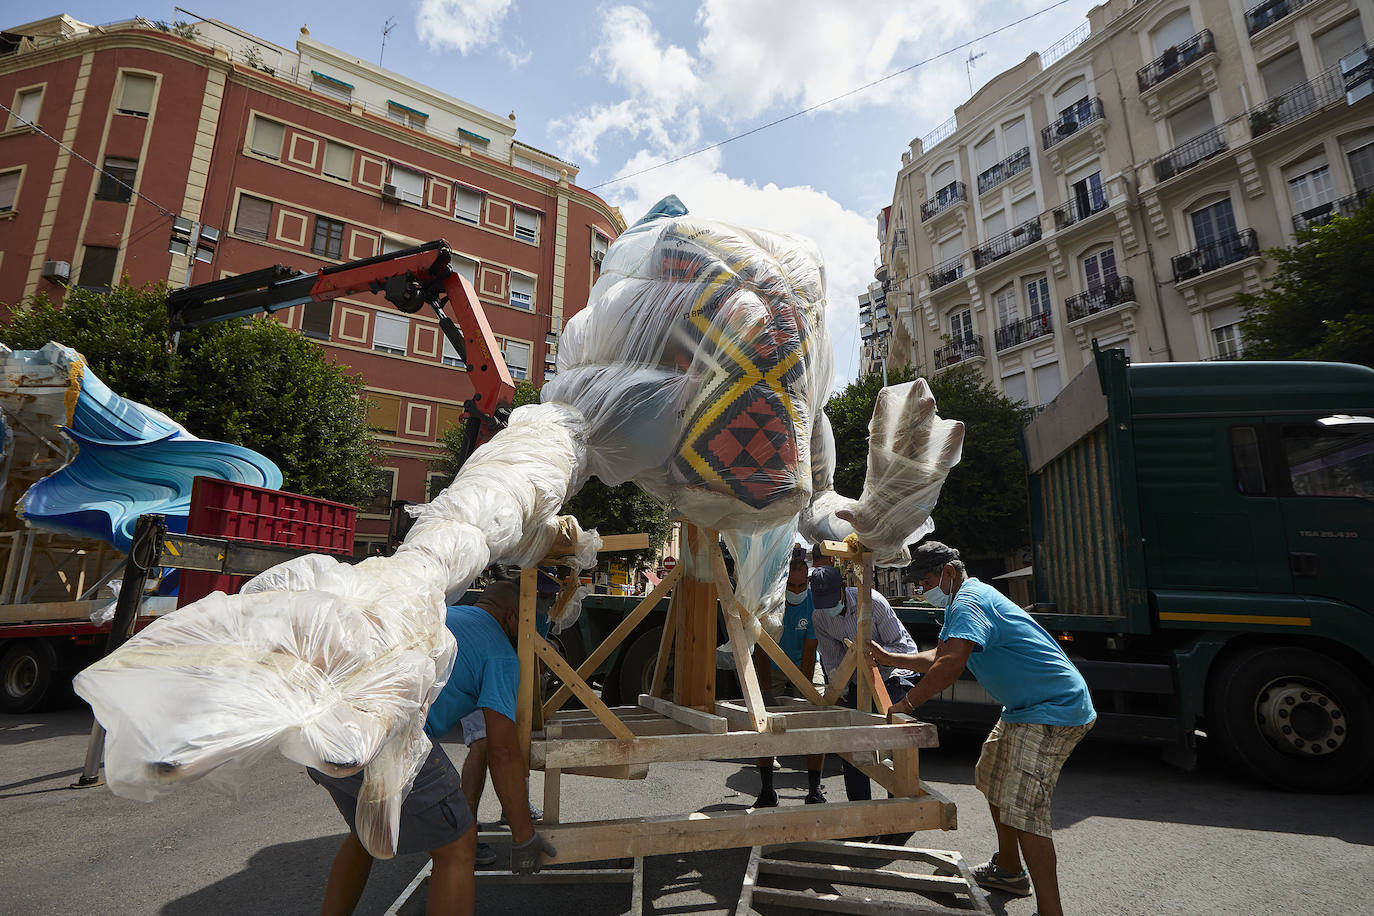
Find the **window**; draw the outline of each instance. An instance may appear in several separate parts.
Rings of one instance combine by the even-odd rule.
[[[1032,194],[1014,202],[1012,213],[1012,224],[1018,226],[1024,224],[1037,215],[1039,211],[1036,196]]]
[[[955,235],[941,241],[938,250],[939,251],[937,263],[942,264],[957,257],[961,254],[963,247],[963,240],[961,235]]]
[[[255,153],[273,159],[280,159],[284,135],[284,126],[280,123],[266,119],[260,116],[255,116],[253,122],[250,141],[250,150]]]
[[[1006,211],[1004,209],[983,218],[983,240],[985,241],[993,238],[1003,233],[1007,230],[1007,226]]]
[[[514,234],[516,238],[530,242],[537,242],[540,217],[540,212],[516,206],[514,216]]]
[[[305,303],[302,317],[301,328],[302,333],[311,338],[329,340],[332,328],[333,306],[333,301]]]
[[[1196,245],[1201,248],[1213,245],[1223,240],[1232,239],[1238,234],[1231,202],[1229,198],[1193,212],[1191,217]]]
[[[1278,96],[1306,82],[1307,78],[1303,63],[1300,49],[1295,48],[1261,65],[1260,71],[1264,84],[1265,90],[1271,98]]]
[[[428,114],[392,100],[388,100],[387,116],[390,120],[416,130],[425,131],[427,126]]]
[[[396,468],[382,468],[378,469],[377,486],[361,507],[361,511],[368,514],[383,515],[389,514],[394,497],[397,474]]]
[[[237,234],[256,239],[267,240],[272,206],[269,201],[244,194],[240,196],[237,211],[234,230]]]
[[[8,213],[14,211],[21,172],[17,170],[0,174],[0,213]]]
[[[311,70],[312,90],[323,95],[342,101],[346,103],[351,101],[352,93],[354,87],[350,84],[316,71]]]
[[[455,346],[451,343],[446,335],[443,335],[442,356],[441,361],[443,365],[450,366],[462,369],[466,369],[466,365]]]
[[[1285,170],[1285,176],[1294,213],[1302,214],[1325,205],[1335,198],[1335,189],[1325,155],[1319,155]]]
[[[1336,66],[1342,58],[1361,46],[1364,42],[1364,36],[1360,18],[1358,14],[1316,36],[1316,45],[1323,70]]]
[[[461,184],[454,187],[455,205],[454,215],[456,219],[472,224],[478,224],[480,220],[484,195],[482,191]]]
[[[977,164],[977,171],[982,172],[996,164],[999,160],[996,141],[994,135],[989,135],[975,147],[975,157]]]
[[[998,327],[1006,327],[1018,321],[1020,317],[1019,308],[1014,285],[1009,285],[995,295],[994,300],[998,324]]]
[[[381,313],[375,313],[374,318],[372,346],[374,350],[395,355],[405,355],[409,328],[409,319]]]
[[[118,248],[97,246],[85,246],[84,254],[79,281],[81,287],[93,289],[109,289],[113,284],[115,267],[118,254]]]
[[[43,91],[41,87],[20,91],[16,96],[10,123],[11,129],[24,126],[23,122],[30,124],[36,124],[38,119]]]
[[[1052,401],[1061,389],[1061,383],[1058,362],[1042,366],[1034,367],[1032,371],[1035,383],[1039,405],[1044,405]]]
[[[1023,405],[1029,403],[1029,399],[1026,376],[1025,372],[1018,372],[1003,378],[1004,395],[1010,400]]]
[[[1079,218],[1095,213],[1106,207],[1106,200],[1099,170],[1080,180],[1073,183],[1070,190]]]
[[[95,196],[99,200],[129,203],[132,197],[132,189],[137,173],[137,160],[112,157],[106,157]]]
[[[1096,291],[1109,286],[1115,281],[1118,276],[1114,249],[1111,245],[1085,256],[1082,260],[1083,271],[1086,288],[1091,291]]]
[[[515,307],[534,311],[535,278],[513,271],[510,275],[510,304]]]
[[[1346,426],[1290,426],[1283,429],[1283,446],[1293,493],[1302,496],[1350,497],[1374,499],[1374,425],[1357,423]]]
[[[354,151],[352,147],[333,141],[327,141],[323,166],[323,174],[345,181],[351,181],[353,173]]]
[[[420,205],[424,204],[424,197],[426,176],[422,173],[397,165],[393,164],[391,168],[391,183],[395,186],[399,197],[406,202]]]
[[[1003,138],[1006,155],[1011,155],[1028,146],[1026,122],[1023,117],[1003,124]]]
[[[344,223],[322,217],[316,217],[315,229],[311,249],[313,254],[332,259],[340,259],[341,255]]]
[[[1173,143],[1177,146],[1212,129],[1215,125],[1209,97],[1204,97],[1172,114],[1168,120]]]
[[[1268,490],[1264,471],[1263,454],[1256,427],[1244,426],[1231,428],[1229,432],[1233,468],[1237,489],[1241,493],[1247,495],[1265,495]]]
[[[1231,359],[1240,358],[1242,351],[1239,322],[1213,327],[1212,332],[1216,357],[1223,359]]]
[[[1363,190],[1374,188],[1374,142],[1368,142],[1347,151],[1347,157],[1350,168],[1353,183],[1356,190]]]
[[[531,346],[527,343],[501,338],[501,344],[502,354],[513,379],[528,379],[529,373]]]
[[[408,243],[390,236],[383,235],[381,241],[381,253],[385,254],[392,253],[403,250],[408,247],[412,247]]]
[[[946,186],[954,180],[954,161],[943,162],[932,174],[928,184],[928,194],[933,195]]]
[[[1025,285],[1029,316],[1037,316],[1051,312],[1047,277],[1041,276],[1028,280]]]
[[[1152,31],[1151,38],[1155,55],[1160,55],[1170,47],[1174,47],[1184,42],[1195,34],[1190,13],[1184,10],[1162,23]]]
[[[452,258],[451,263],[451,267],[454,271],[467,279],[470,284],[476,285],[476,273],[478,262],[464,256],[455,254]]]
[[[152,109],[156,81],[152,76],[124,73],[118,109],[119,113],[138,116],[147,117]]]
[[[591,234],[591,256],[598,266],[602,263],[609,247],[609,238],[594,229]]]
[[[949,317],[949,334],[952,341],[956,343],[960,343],[973,338],[972,325],[972,312],[968,308],[952,313]]]
[[[432,501],[445,489],[448,484],[452,482],[452,477],[439,472],[428,472],[426,478],[427,500]]]

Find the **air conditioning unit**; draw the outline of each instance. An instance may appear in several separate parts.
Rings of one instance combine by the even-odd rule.
[[[383,199],[398,203],[402,201],[402,196],[400,190],[393,184],[384,184],[382,191]]]
[[[68,261],[50,260],[43,263],[41,273],[42,278],[54,282],[67,283],[70,279],[71,266]]]
[[[1192,255],[1180,255],[1174,259],[1173,265],[1177,280],[1182,280],[1194,277],[1201,273],[1200,259]]]
[[[605,255],[605,251],[592,251],[592,260],[595,265],[599,266],[603,263]]]

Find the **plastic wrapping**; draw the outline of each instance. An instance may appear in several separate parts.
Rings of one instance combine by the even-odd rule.
[[[788,565],[792,547],[796,539],[797,521],[795,516],[776,528],[752,534],[732,531],[722,532],[734,561],[735,596],[748,615],[746,631],[751,640],[757,640],[757,627],[761,625],[776,639],[780,633],[783,616]]]
[[[374,557],[352,566],[322,555],[302,556],[259,575],[234,596],[215,593],[151,624],[113,654],[80,673],[73,684],[107,730],[106,775],[115,793],[148,801],[176,784],[201,777],[229,792],[248,782],[251,765],[273,749],[297,762],[337,776],[366,768],[357,810],[358,835],[372,855],[394,855],[401,802],[430,747],[422,727],[428,707],[449,675],[456,643],[444,624],[446,595],[455,599],[490,561],[527,562],[538,559],[560,531],[555,512],[584,474],[585,426],[578,412],[560,405],[534,405],[512,412],[509,427],[473,454],[452,485],[421,513],[408,537],[392,557]],[[596,536],[577,534],[579,549]]]

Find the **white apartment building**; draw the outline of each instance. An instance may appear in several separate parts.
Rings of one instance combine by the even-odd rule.
[[[1359,207],[1374,187],[1374,73],[1366,49],[1374,28],[1374,0],[1269,0],[1247,7],[1237,0],[1109,0],[1090,11],[1087,24],[1044,53],[1035,53],[987,83],[944,124],[905,151],[881,239],[877,276],[893,319],[889,361],[935,372],[956,364],[973,364],[1012,398],[1034,405],[1046,403],[1091,360],[1091,344],[1125,347],[1133,361],[1227,359],[1240,355],[1236,293],[1259,291],[1270,269],[1262,250],[1291,244],[1297,229]]]

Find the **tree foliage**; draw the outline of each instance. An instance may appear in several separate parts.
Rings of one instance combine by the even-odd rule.
[[[1024,460],[1019,445],[1019,430],[1030,417],[1030,411],[1007,398],[969,366],[957,366],[928,378],[941,417],[963,421],[966,429],[962,460],[949,474],[934,514],[936,525],[935,537],[976,555],[1006,554],[1030,542]],[[856,380],[826,403],[825,409],[836,438],[835,489],[843,495],[856,498],[861,494],[867,471],[868,425],[883,378],[876,373]],[[917,379],[917,370],[904,368],[888,372],[889,386]]]
[[[263,318],[222,322],[182,333],[176,355],[167,350],[169,330],[165,285],[136,288],[121,284],[105,293],[73,288],[60,308],[42,294],[12,314],[0,328],[0,341],[13,349],[36,349],[53,340],[81,352],[94,372],[117,394],[160,410],[187,427],[195,436],[238,444],[259,451],[281,467],[284,490],[358,505],[375,490],[377,473],[360,381],[308,339],[275,321]]]
[[[596,529],[605,534],[648,532],[651,549],[630,553],[631,563],[644,564],[651,561],[658,547],[666,539],[671,521],[668,509],[630,481],[612,488],[593,476],[562,508],[561,513],[574,516],[584,529]],[[435,471],[441,474],[444,485],[451,483],[458,469],[463,442],[463,430],[459,427],[450,427],[439,439],[444,452],[432,464]],[[539,389],[527,381],[519,381],[512,401],[515,407],[539,402]]]
[[[1255,359],[1307,359],[1352,362],[1374,367],[1374,288],[1369,281],[1374,275],[1374,202],[1348,217],[1337,216],[1329,223],[1298,232],[1294,246],[1266,251],[1277,267],[1266,289],[1257,295],[1243,294],[1236,299],[1247,314],[1241,324],[1244,357]]]

